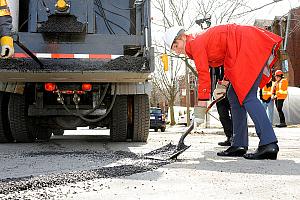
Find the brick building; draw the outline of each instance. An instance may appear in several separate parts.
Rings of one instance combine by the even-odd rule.
[[[179,88],[179,106],[186,106],[186,94],[187,94],[186,90],[186,86],[185,75],[183,75],[179,77],[179,82],[178,80]],[[190,107],[194,107],[196,99],[195,94],[195,83],[196,79],[195,75],[191,72],[189,74],[189,79],[190,101]]]
[[[288,78],[290,86],[295,86],[300,87],[300,7],[290,10],[287,15],[279,17],[275,17],[274,20],[255,20],[254,25],[271,31],[283,37],[284,39],[281,47],[281,51],[280,62],[276,62],[275,69],[283,69],[283,72],[286,68],[284,62],[288,62],[288,71],[285,76]],[[288,25],[289,22],[288,33],[286,37],[286,32]],[[283,50],[285,47],[286,44],[286,51]]]
[[[290,60],[291,66],[289,69],[289,75],[292,80],[293,77],[293,81],[289,81],[294,83],[290,83],[291,86],[295,86],[300,87],[300,7],[293,9],[290,12],[290,24],[288,41],[287,46],[287,52],[289,56]]]

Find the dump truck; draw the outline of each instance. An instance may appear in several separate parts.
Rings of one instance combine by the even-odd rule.
[[[132,141],[143,142],[147,141],[149,129],[149,96],[151,88],[150,75],[154,70],[154,52],[151,46],[150,5],[150,0],[12,0],[8,1],[13,20],[13,36],[16,50],[12,59],[0,59],[0,142],[33,142],[37,140],[48,141],[52,135],[62,135],[65,130],[73,130],[79,127],[105,127],[110,129],[110,137],[112,141]]]

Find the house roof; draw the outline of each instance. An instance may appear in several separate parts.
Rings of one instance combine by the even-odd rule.
[[[261,27],[259,28],[264,28],[264,29],[272,26],[273,20],[261,19],[256,19],[254,23],[254,26]]]

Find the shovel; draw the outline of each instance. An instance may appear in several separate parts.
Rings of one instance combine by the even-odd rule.
[[[171,142],[168,144],[164,146],[154,150],[148,153],[144,154],[144,158],[159,160],[177,159],[178,156],[190,147],[190,145],[185,145],[184,142],[185,137],[193,130],[194,126],[194,121],[192,121],[190,126],[189,127],[182,135],[177,145],[172,144]]]
[[[192,145],[186,145],[184,144],[184,140],[189,133],[194,129],[194,120],[193,120],[188,128],[182,135],[177,145],[172,144],[171,142],[168,144],[152,151],[148,153],[144,154],[144,158],[159,160],[177,159],[177,157],[191,146]],[[209,110],[213,107],[213,105],[225,98],[226,95],[225,94],[211,102],[208,106],[205,111],[205,114],[207,114]]]

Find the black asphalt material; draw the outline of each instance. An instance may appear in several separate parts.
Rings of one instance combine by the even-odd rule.
[[[143,72],[149,72],[150,70],[149,66],[147,62],[146,58],[142,57],[122,56],[113,60],[83,59],[39,59],[44,65],[44,69],[40,69],[39,65],[33,60],[28,58],[16,59],[0,59],[0,72],[5,71],[38,72],[72,72],[95,71],[113,71],[115,70],[120,71]]]
[[[152,151],[143,155],[146,157],[159,156],[163,157],[171,155],[169,154],[175,151],[177,146],[172,144],[173,143],[170,143],[166,145]]]
[[[31,156],[60,154],[61,155],[71,156],[79,154],[88,154],[96,156],[99,156],[99,162],[101,162],[101,159],[111,159],[113,156],[116,159],[122,159],[126,160],[124,164],[110,167],[101,167],[97,169],[87,170],[74,171],[54,174],[37,176],[33,176],[18,178],[11,178],[0,180],[0,194],[4,194],[15,193],[26,190],[35,190],[40,189],[46,187],[51,187],[61,185],[96,179],[101,178],[110,178],[114,177],[127,176],[138,173],[154,170],[164,165],[171,163],[171,161],[164,161],[152,160],[146,159],[142,156],[137,155],[131,152],[120,151],[114,152],[104,152],[100,154],[97,152],[79,151],[81,152],[61,152],[61,154],[58,152],[44,152],[32,153],[24,154],[24,156]]]
[[[45,22],[41,24],[42,25],[37,28],[38,32],[58,33],[81,33],[85,31],[86,24],[84,24],[80,22],[78,22],[76,17],[71,15],[66,15],[63,17],[55,15],[52,15],[48,17],[48,21]]]
[[[179,155],[189,148],[189,147],[191,147],[184,144],[180,145],[182,146],[175,145],[171,143],[168,144],[152,151],[148,153],[144,154],[145,158],[156,160],[161,160],[176,159],[178,155]]]

